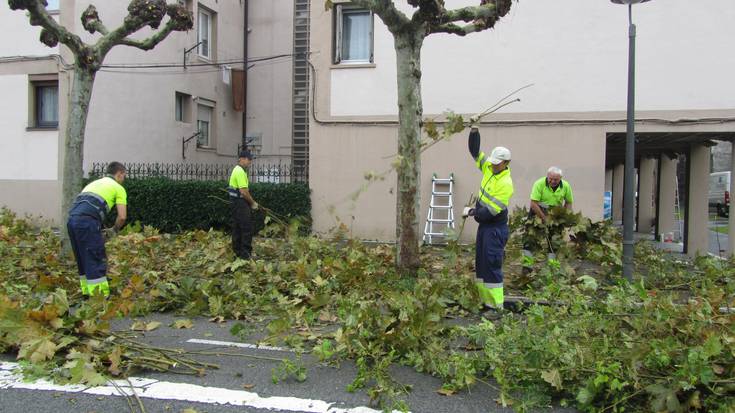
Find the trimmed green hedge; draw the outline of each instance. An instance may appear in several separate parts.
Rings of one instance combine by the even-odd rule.
[[[128,223],[136,222],[157,228],[163,232],[178,232],[195,229],[207,229],[211,228],[229,230],[231,218],[228,194],[226,193],[227,183],[223,181],[183,181],[164,178],[144,178],[140,179],[126,179],[124,184],[128,198]],[[291,218],[302,218],[310,227],[311,209],[310,190],[307,184],[301,183],[275,184],[271,183],[252,183],[249,188],[253,197],[260,205],[269,209],[280,217]],[[265,215],[262,209],[254,214],[254,221],[256,232],[263,228]],[[108,216],[110,226],[114,221],[114,213]]]

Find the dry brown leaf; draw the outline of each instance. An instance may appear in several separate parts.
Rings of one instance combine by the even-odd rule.
[[[453,390],[441,388],[441,389],[436,390],[437,393],[444,396],[451,396],[455,394],[455,391]]]
[[[189,329],[193,327],[193,322],[189,319],[182,319],[174,321],[171,325],[171,327],[177,329]]]
[[[137,331],[151,331],[157,329],[161,324],[160,322],[156,321],[152,321],[147,323],[143,321],[135,321],[131,326],[130,330]]]

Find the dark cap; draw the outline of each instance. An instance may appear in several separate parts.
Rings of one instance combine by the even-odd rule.
[[[241,150],[239,154],[239,158],[244,158],[251,159],[251,160],[255,158],[251,152],[247,150]]]

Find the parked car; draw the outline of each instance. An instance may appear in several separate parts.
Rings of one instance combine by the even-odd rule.
[[[730,196],[730,186],[731,172],[716,172],[710,174],[709,187],[709,206],[716,209],[718,216],[725,217],[729,216]]]

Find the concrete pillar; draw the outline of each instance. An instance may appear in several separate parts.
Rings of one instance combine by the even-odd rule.
[[[730,196],[729,219],[729,230],[728,234],[729,238],[728,253],[731,257],[735,256],[735,204],[732,200],[732,197],[735,193],[735,142],[733,142],[731,152],[731,161],[730,184],[729,192]]]
[[[613,173],[613,177],[612,190],[613,194],[612,201],[613,224],[621,224],[623,219],[623,210],[624,176],[624,164],[619,164],[614,166]]]
[[[643,233],[650,233],[654,226],[654,191],[656,171],[656,159],[643,157],[645,158],[641,158],[638,179],[639,184],[638,195],[638,212],[637,231]]]
[[[666,155],[661,155],[659,159],[658,186],[658,197],[656,205],[656,227],[657,237],[661,234],[674,233],[679,231],[677,220],[675,214],[677,175],[678,158],[670,158]],[[680,205],[680,210],[685,206]],[[677,234],[681,236],[684,234]]]
[[[687,190],[687,209],[685,225],[685,239],[684,252],[691,256],[700,255],[706,255],[709,251],[708,195],[710,166],[710,147],[696,144],[691,146],[687,169],[688,175]]]

